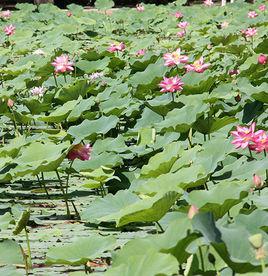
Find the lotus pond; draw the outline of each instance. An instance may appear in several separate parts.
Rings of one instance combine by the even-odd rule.
[[[62,275],[79,276],[89,274],[98,276],[209,275],[268,275],[268,160],[266,156],[268,149],[267,123],[268,81],[268,19],[266,6],[260,1],[252,5],[240,1],[221,7],[208,1],[192,7],[184,7],[180,1],[165,6],[141,5],[136,8],[109,9],[114,5],[111,0],[96,1],[96,11],[88,12],[78,5],[70,5],[67,12],[52,5],[17,4],[15,12],[0,12],[0,142],[0,274],[5,276],[30,275]]]

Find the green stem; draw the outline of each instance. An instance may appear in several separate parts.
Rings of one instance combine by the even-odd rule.
[[[43,177],[43,172],[42,174],[42,182],[40,179],[38,175],[36,175],[37,177],[37,179],[39,183],[41,188],[45,190],[45,192],[49,199],[49,196],[48,191],[45,185]]]
[[[189,133],[187,139],[188,137],[189,147],[192,148],[192,128],[190,128]]]
[[[172,102],[176,101],[174,99],[174,93],[171,92],[172,98]]]
[[[70,174],[71,173],[67,172],[66,187],[66,194],[68,194],[69,182]],[[74,160],[72,160],[69,167],[69,170],[71,170]]]
[[[56,87],[58,87],[57,79],[56,78],[55,73],[53,73],[53,75]]]
[[[164,233],[165,232],[163,228],[159,222],[157,220],[156,223],[158,227],[159,227],[162,233]]]
[[[64,190],[63,184],[58,172],[57,169],[55,170],[60,186],[60,188],[63,194],[65,203],[66,205],[67,216],[69,219],[70,215],[70,212],[68,202],[68,197]]]
[[[26,228],[25,226],[24,231],[25,229],[25,234],[27,245],[27,249],[28,253],[27,251],[28,258],[27,256],[28,261],[27,263],[29,268],[32,268],[32,260],[31,255],[30,242],[27,229]]]
[[[262,273],[263,272],[264,274],[265,270],[265,262],[263,257],[261,260]]]
[[[203,273],[205,271],[204,260],[201,248],[199,245],[199,250],[198,248],[201,262],[201,266]]]
[[[64,74],[64,79],[66,84],[67,83],[66,76],[65,72]]]

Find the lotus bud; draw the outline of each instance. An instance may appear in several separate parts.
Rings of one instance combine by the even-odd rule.
[[[255,174],[253,176],[253,180],[255,188],[257,188],[257,189],[262,187],[263,186],[263,182],[260,176],[259,176]]]
[[[8,99],[7,104],[8,107],[11,108],[14,106],[14,101],[12,99]]]
[[[199,209],[194,205],[191,205],[188,211],[188,218],[191,219],[198,213],[199,213]]]

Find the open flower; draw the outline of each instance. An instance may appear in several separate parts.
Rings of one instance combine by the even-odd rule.
[[[184,15],[179,11],[178,10],[175,14],[175,16],[178,20],[179,19],[183,18]]]
[[[175,76],[176,77],[169,77],[171,78],[166,77],[161,81],[159,85],[162,89],[161,88],[160,92],[169,92],[173,93],[174,92],[181,91],[183,88],[184,83],[183,83],[179,77]]]
[[[110,45],[108,49],[108,51],[112,53],[115,52],[120,52],[124,51],[126,47],[124,43],[122,42],[118,44],[113,43],[111,44]]]
[[[221,26],[221,29],[224,29],[228,27],[229,25],[230,24],[226,21],[223,21],[220,26]]]
[[[248,14],[248,18],[252,18],[251,19],[256,17],[259,15],[254,11],[249,11]]]
[[[258,63],[264,65],[267,63],[268,59],[268,57],[266,55],[262,54],[260,54],[258,58]]]
[[[181,50],[179,47],[177,50],[171,53],[165,53],[163,57],[165,61],[165,63],[164,65],[169,67],[179,65],[181,63],[187,63],[188,61],[188,56],[184,55],[181,55]]]
[[[197,60],[192,64],[186,65],[185,67],[187,71],[187,72],[194,71],[198,73],[202,73],[211,65],[208,63],[204,63],[204,60],[202,56],[201,58]]]
[[[90,145],[91,144],[82,145],[84,144],[77,144],[68,152],[67,157],[70,161],[71,160],[79,159],[83,161],[88,160],[90,160],[91,156],[92,148]]]
[[[257,33],[257,29],[255,28],[249,28],[245,30],[243,30],[241,31],[244,36],[245,34],[245,38],[246,36],[247,38],[255,36]]]
[[[233,69],[229,70],[228,74],[231,76],[235,76],[239,74],[241,72],[237,69]]]
[[[54,66],[56,74],[57,73],[63,73],[67,72],[72,71],[74,70],[73,66],[74,64],[71,60],[70,62],[69,56],[67,54],[63,54],[60,56],[55,58],[55,59],[52,63],[53,67]]]
[[[183,31],[177,32],[177,36],[180,38],[184,37],[186,34],[185,30],[181,30]]]
[[[258,7],[259,11],[265,11],[266,9],[266,5],[263,4]]]
[[[43,96],[45,92],[45,88],[43,87],[33,87],[30,91],[33,96],[38,96],[42,97]]]
[[[4,11],[0,12],[0,18],[7,19],[9,19],[11,16],[11,11],[9,10]]]
[[[141,3],[136,5],[136,9],[138,12],[142,12],[146,9],[144,7]]]
[[[254,133],[256,124],[255,122],[248,127],[238,126],[236,127],[236,131],[231,131],[231,135],[235,138],[234,139],[231,143],[235,145],[235,148],[240,148],[244,149],[249,146],[249,144],[253,141],[254,137]]]
[[[104,75],[104,73],[102,72],[97,72],[93,73],[88,76],[91,81],[92,79],[92,81],[103,77]]]
[[[267,151],[268,149],[268,138],[267,134],[264,130],[260,130],[255,133],[254,134],[252,138],[251,144],[249,144],[249,149],[255,151],[259,153],[263,151]]]
[[[179,22],[177,25],[177,27],[181,28],[182,29],[186,29],[189,25],[190,24],[186,21],[181,21],[183,22]]]
[[[4,27],[4,31],[7,36],[10,36],[14,34],[16,29],[14,25],[10,24],[12,25],[9,25]]]
[[[204,0],[203,4],[206,6],[210,6],[214,5],[214,2],[211,0]]]
[[[145,53],[146,52],[145,49],[141,49],[136,52],[136,56],[143,56]]]

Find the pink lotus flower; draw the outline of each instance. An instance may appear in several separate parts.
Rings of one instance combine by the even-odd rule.
[[[4,27],[4,31],[7,36],[10,36],[14,34],[16,29],[14,25],[10,24],[12,25],[9,25]]]
[[[70,160],[72,160],[79,159],[83,161],[92,159],[90,155],[92,151],[92,146],[91,148],[90,144],[82,145],[84,144],[77,144],[68,152],[67,157]]]
[[[73,15],[71,11],[67,11],[66,15],[68,16],[66,17],[71,17]]]
[[[186,34],[187,33],[183,30],[184,31],[177,32],[177,36],[180,38],[184,37]]]
[[[221,29],[224,29],[228,27],[229,25],[230,24],[226,21],[225,21],[221,23]]]
[[[94,72],[96,73],[91,73],[93,74],[89,75],[89,79],[91,80],[95,80],[100,78],[104,76],[104,73],[102,72]]]
[[[259,189],[260,188],[263,186],[263,182],[260,176],[259,176],[255,174],[253,176],[253,181],[255,188]]]
[[[249,145],[249,149],[255,151],[259,153],[263,151],[267,151],[268,147],[268,138],[267,134],[264,130],[260,130],[255,133],[254,134],[252,139],[252,143]]]
[[[146,52],[145,49],[141,49],[136,52],[136,56],[143,56],[145,53]]]
[[[186,29],[189,25],[190,24],[186,21],[181,21],[183,22],[179,22],[177,25],[177,27],[181,28],[182,29]]]
[[[259,11],[265,11],[266,9],[266,5],[263,4],[258,7]]]
[[[7,19],[9,19],[11,16],[11,11],[9,10],[5,10],[7,11],[2,11],[0,14],[0,18]]]
[[[267,63],[268,59],[268,57],[266,55],[262,54],[260,54],[258,58],[258,63],[264,65]]]
[[[199,214],[199,210],[195,205],[191,205],[188,211],[188,215],[187,215],[189,219],[192,219],[198,212]]]
[[[248,14],[248,18],[252,18],[251,19],[256,17],[259,15],[254,11],[249,11]]]
[[[164,65],[169,67],[179,65],[181,63],[187,63],[188,61],[188,56],[184,55],[181,55],[181,50],[179,47],[177,50],[171,53],[165,53],[163,57],[165,61],[165,63]]]
[[[176,77],[169,77],[171,78],[166,77],[161,81],[159,85],[162,89],[161,88],[160,92],[170,92],[172,93],[177,91],[181,91],[183,88],[184,83],[183,83],[179,77],[175,76]]]
[[[146,9],[144,7],[141,3],[136,5],[136,9],[138,12],[142,12]]]
[[[55,59],[52,63],[52,64],[55,68],[55,72],[58,73],[63,73],[67,72],[72,71],[74,70],[73,66],[74,64],[71,60],[70,62],[69,56],[67,54],[63,54],[60,56],[55,58]]]
[[[111,44],[110,45],[108,49],[109,52],[113,53],[114,52],[118,52],[116,51],[120,52],[124,51],[126,47],[124,43],[122,42],[118,44],[113,43]]]
[[[203,4],[206,6],[210,6],[214,5],[213,1],[211,0],[204,0]]]
[[[42,97],[43,96],[45,92],[45,88],[43,87],[33,87],[30,91],[33,96],[38,96]]]
[[[254,122],[248,127],[237,126],[236,131],[231,131],[231,135],[235,138],[234,139],[231,143],[235,145],[235,148],[240,148],[244,149],[249,146],[249,144],[253,141],[254,137],[254,134],[256,123]]]
[[[248,37],[252,37],[256,35],[257,33],[257,29],[255,28],[249,28],[245,30],[240,31],[243,33],[241,34],[244,34],[248,39]]]
[[[202,73],[211,65],[208,63],[204,63],[204,60],[202,56],[201,58],[197,60],[192,64],[186,65],[185,67],[187,71],[187,72],[194,71],[198,73]]]
[[[175,16],[178,20],[179,19],[183,18],[184,15],[180,12],[178,10],[175,14]]]
[[[12,108],[14,105],[14,101],[13,100],[9,98],[7,102],[7,106],[10,108]]]
[[[237,69],[231,69],[233,70],[229,70],[229,72],[228,72],[230,76],[235,76],[239,74],[241,72]]]

